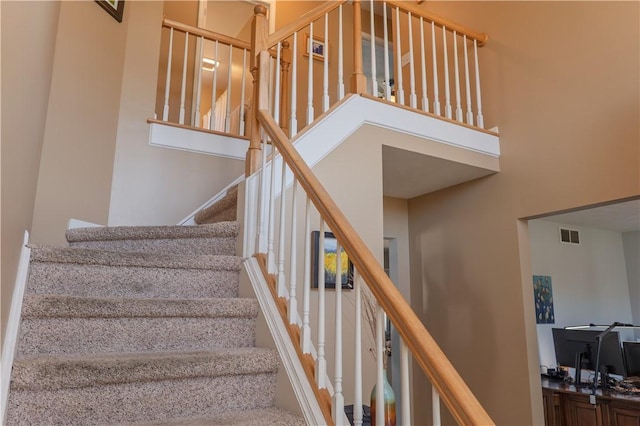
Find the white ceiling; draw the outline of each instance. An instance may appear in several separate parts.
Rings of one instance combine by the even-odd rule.
[[[640,199],[633,200],[617,203],[560,214],[545,217],[540,219],[553,222],[597,228],[620,232],[640,231]]]

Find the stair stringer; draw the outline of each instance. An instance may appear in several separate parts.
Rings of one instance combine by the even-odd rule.
[[[250,257],[245,259],[243,264],[253,288],[280,357],[284,368],[288,377],[306,423],[310,425],[325,425],[326,421],[311,385],[308,381],[305,371],[294,347],[284,323],[256,258]]]

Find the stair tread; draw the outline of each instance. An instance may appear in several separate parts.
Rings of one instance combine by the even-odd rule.
[[[141,298],[79,297],[81,296],[27,294],[24,298],[22,318],[123,318],[164,317],[255,318],[258,313],[258,303],[256,299],[248,298],[175,299]]]
[[[234,185],[225,195],[225,196],[210,206],[203,209],[197,212],[194,217],[194,221],[198,224],[213,224],[236,217],[237,200],[238,192],[238,187]]]
[[[30,245],[31,251],[31,262],[66,263],[93,265],[128,267],[141,267],[175,269],[197,269],[220,270],[230,270],[239,271],[241,267],[242,257],[227,255],[189,255],[158,253],[136,252],[127,252],[121,251],[74,247],[57,247]]]
[[[68,242],[95,241],[110,241],[136,239],[175,239],[198,238],[233,237],[237,237],[239,230],[239,223],[232,221],[226,221],[212,224],[197,226],[132,226],[98,227],[80,228],[70,229],[66,231],[66,237]]]
[[[206,417],[195,417],[172,419],[154,422],[134,423],[127,424],[133,426],[221,426],[225,425],[230,426],[238,425],[247,426],[305,426],[304,419],[287,411],[273,407],[264,409],[250,410],[239,412],[229,412],[214,416]]]
[[[15,360],[12,376],[11,390],[27,389],[34,390],[72,388],[160,380],[173,380],[208,376],[246,375],[277,372],[279,360],[276,350],[254,347],[230,348],[202,351],[174,351],[127,353],[22,356]]]

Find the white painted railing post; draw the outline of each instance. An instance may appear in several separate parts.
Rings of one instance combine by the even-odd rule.
[[[195,127],[200,127],[201,123],[200,112],[200,101],[201,97],[202,77],[202,64],[204,48],[204,37],[200,36],[198,46],[199,44],[199,50],[196,65],[197,68],[196,75],[197,82],[196,80],[195,106],[195,110],[192,114],[191,126]]]
[[[409,351],[402,337],[400,340],[400,361],[401,389],[400,393],[401,399],[401,424],[404,426],[409,426],[412,424],[411,419],[411,411],[410,407],[411,401],[410,385],[409,366]]]
[[[424,30],[424,21],[423,17],[420,17],[420,37],[421,59],[421,73],[422,95],[422,109],[427,112],[429,112],[428,91],[427,83],[426,62],[426,55],[424,39],[425,39]]]
[[[408,27],[409,49],[409,59],[410,81],[410,108],[417,108],[417,97],[415,89],[415,81],[414,60],[413,39],[412,20],[412,16],[411,12],[408,12]]]
[[[396,80],[396,95],[397,97],[396,102],[404,105],[403,73],[402,64],[402,53],[400,37],[400,12],[399,7],[396,6],[396,37],[394,41],[397,54],[397,62],[396,66],[398,73]]]
[[[477,111],[478,109],[477,116],[477,126],[484,129],[484,124],[482,111],[481,92],[480,86],[479,65],[477,44],[477,40],[474,39],[475,68],[476,86],[476,93]]]
[[[297,270],[297,210],[296,206],[298,186],[298,181],[294,179],[292,186],[292,206],[291,210],[290,261],[289,286],[288,319],[290,324],[296,324],[298,311],[297,302],[297,297],[296,293],[297,289],[297,278],[296,274]]]
[[[355,326],[354,345],[354,354],[355,358],[354,363],[354,410],[353,414],[354,418],[354,426],[361,426],[363,422],[363,409],[362,404],[363,400],[362,389],[362,345],[361,341],[362,337],[362,293],[361,284],[356,270],[354,270],[354,275],[353,279],[355,296],[355,307],[354,311],[355,317],[354,322]]]
[[[463,116],[461,102],[460,90],[459,67],[458,55],[457,32],[455,31],[453,32],[454,50],[454,63],[455,79],[456,101],[456,120],[463,123]]]
[[[212,130],[220,130],[216,128],[216,111],[217,89],[217,72],[218,66],[214,63],[219,63],[218,60],[219,47],[219,43],[216,39],[214,51],[214,60],[212,81],[211,104],[210,127],[208,127]]]
[[[240,112],[240,119],[239,130],[238,134],[244,136],[245,136],[245,101],[246,79],[246,74],[247,66],[246,62],[247,58],[247,50],[246,47],[243,51],[242,81],[241,86]]]
[[[323,107],[322,111],[327,112],[330,106],[329,93],[329,38],[328,13],[325,13],[324,26],[324,34],[325,40],[324,49],[323,53],[325,58],[323,62]]]
[[[325,326],[326,313],[325,310],[325,267],[325,224],[324,220],[320,219],[319,233],[318,238],[318,252],[316,253],[317,259],[313,259],[314,265],[317,261],[318,267],[318,284],[317,288],[318,304],[318,317],[317,340],[318,344],[316,365],[315,374],[318,388],[327,388],[326,379],[325,337],[326,339]]]
[[[285,200],[287,167],[286,162],[282,159],[281,185],[280,192],[280,218],[279,227],[278,250],[278,265],[277,288],[277,293],[279,297],[286,297],[286,278],[284,269],[285,267],[285,241],[286,209]],[[271,167],[275,167],[274,163]]]
[[[434,112],[437,116],[441,114],[441,110],[439,98],[438,72],[437,69],[437,56],[436,43],[435,28],[435,24],[432,20],[431,25],[432,49],[433,82],[434,88],[433,92],[434,100]]]
[[[340,243],[337,241],[336,250],[336,276],[335,280],[336,284],[335,291],[335,364],[334,393],[332,403],[332,417],[336,426],[342,426],[344,417],[344,400],[342,384],[343,378],[343,366],[342,331],[343,324],[342,317],[342,260],[341,255],[342,249]]]
[[[308,53],[308,59],[307,100],[307,114],[306,125],[308,125],[312,122],[314,118],[313,93],[313,26],[313,21],[309,25],[309,35],[308,46],[306,46]]]
[[[173,28],[170,28],[169,46],[167,62],[167,66],[165,88],[165,92],[163,112],[163,121],[168,121],[169,117],[169,97],[170,93],[171,71],[172,61],[173,39]]]
[[[179,118],[179,124],[184,124],[185,114],[185,108],[186,86],[187,67],[188,51],[188,45],[189,33],[185,31],[184,57],[183,62],[182,80],[181,91],[180,111]]]
[[[338,29],[339,33],[338,38],[338,91],[337,89],[338,96],[338,100],[342,100],[345,96],[344,75],[344,60],[343,37],[343,17],[342,4],[339,7]]]
[[[385,426],[385,419],[384,412],[385,408],[384,399],[384,366],[386,353],[385,348],[385,336],[384,315],[384,311],[380,305],[376,302],[376,331],[375,335],[376,347],[376,403],[375,411],[376,421],[376,426]]]
[[[377,66],[376,62],[375,39],[375,23],[374,18],[375,14],[374,7],[374,0],[370,0],[370,39],[370,43],[371,81],[371,96],[377,97],[378,93],[377,86]]]
[[[304,252],[303,293],[303,308],[301,338],[301,345],[303,354],[307,354],[311,353],[311,340],[310,317],[310,299],[311,277],[311,264],[310,235],[311,231],[310,214],[310,199],[306,195],[305,216]]]
[[[274,246],[275,232],[275,192],[276,162],[275,160],[276,152],[275,145],[272,145],[271,154],[269,195],[268,206],[268,226],[267,265],[268,274],[276,274],[277,270],[275,258]]]
[[[465,74],[466,96],[467,111],[466,116],[466,123],[472,126],[474,121],[473,116],[472,105],[470,83],[469,67],[468,58],[468,45],[466,35],[463,36],[464,46],[464,54]]]
[[[444,66],[444,72],[445,94],[445,117],[451,120],[452,116],[452,110],[450,96],[449,68],[448,57],[447,38],[447,34],[445,26],[442,27],[443,46],[444,58],[443,56]]]
[[[386,2],[383,2],[383,30],[384,64],[384,90],[385,88],[384,98],[389,101],[391,98],[390,67],[389,54],[389,42],[388,27],[387,10],[387,6]]]
[[[226,107],[225,126],[224,130],[228,133],[230,132],[231,118],[231,110],[232,88],[232,72],[233,50],[233,45],[229,45],[228,68],[227,91]]]
[[[432,384],[432,422],[433,426],[440,426],[441,424],[440,400],[440,396],[438,392]]]

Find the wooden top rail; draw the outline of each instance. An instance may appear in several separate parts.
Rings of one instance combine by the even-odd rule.
[[[298,31],[307,26],[312,22],[322,17],[326,13],[328,13],[347,2],[347,0],[340,0],[336,1],[328,1],[320,5],[304,14],[294,22],[291,23],[269,35],[267,39],[266,46],[271,47]]]
[[[413,355],[414,359],[425,373],[458,423],[466,425],[493,425],[494,423],[469,389],[417,316],[391,281],[376,259],[311,170],[292,145],[288,138],[266,110],[260,109],[258,113],[258,119],[299,182],[302,186],[326,223],[345,249],[354,265],[380,304],[384,309]]]
[[[418,6],[403,1],[387,0],[386,3],[392,6],[397,7],[406,12],[411,12],[413,16],[421,17],[428,22],[432,22],[439,27],[444,27],[448,30],[455,31],[459,34],[465,35],[469,38],[478,41],[478,46],[483,46],[488,40],[488,35],[485,33],[480,33],[472,30],[431,13]]]
[[[208,40],[220,42],[227,45],[231,45],[243,49],[251,50],[251,46],[248,42],[211,31],[164,18],[162,23],[163,27],[172,28],[183,32],[187,32],[194,35],[203,37]]]

